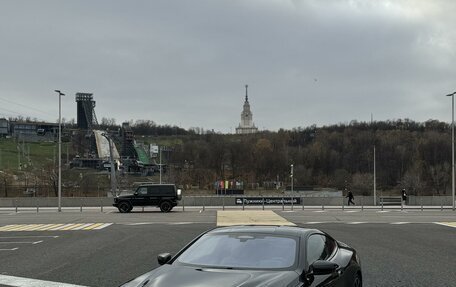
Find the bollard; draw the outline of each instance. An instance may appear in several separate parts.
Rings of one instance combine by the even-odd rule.
[[[383,201],[382,199],[381,204],[381,210],[383,211],[384,210]]]
[[[222,206],[223,204],[222,210],[225,210],[225,198],[226,197],[222,196]]]
[[[82,208],[83,204],[83,200],[81,199],[80,210],[81,214],[82,212],[83,206]]]
[[[205,200],[202,200],[203,204],[203,211],[205,211]],[[202,198],[204,198],[203,196]]]
[[[344,201],[344,200],[342,200],[342,211],[344,211],[344,206],[345,208]]]
[[[17,214],[18,211],[17,198],[15,201],[15,211]]]
[[[401,202],[401,211],[403,211],[403,202]]]
[[[282,197],[282,212],[284,209],[284,197]]]
[[[142,212],[144,212],[144,206],[142,206]]]
[[[304,201],[302,197],[301,196],[302,210],[304,210]]]
[[[365,197],[361,197],[361,211],[365,210],[364,209],[364,205],[363,201],[365,200],[363,200],[364,198]]]
[[[423,204],[422,195],[420,199],[421,203],[421,211],[423,211]]]
[[[38,214],[39,210],[39,205],[37,199],[36,201],[36,211]]]
[[[262,203],[262,208],[264,211],[265,207],[265,200],[263,196]]]
[[[293,212],[294,208],[294,203],[293,202],[294,198],[292,195],[291,200],[291,209]]]
[[[442,197],[440,197],[441,199],[441,211],[443,211],[443,202]]]
[[[242,210],[245,210],[245,198],[242,198]]]
[[[183,198],[182,196],[182,210],[184,213],[185,209],[184,196]]]

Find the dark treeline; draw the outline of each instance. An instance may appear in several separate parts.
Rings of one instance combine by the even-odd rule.
[[[359,193],[367,195],[373,192],[374,146],[376,153],[376,181],[378,190],[398,190],[402,188],[408,189],[410,194],[449,194],[451,186],[451,128],[448,124],[433,120],[422,123],[406,120],[398,120],[370,123],[354,121],[350,123],[319,127],[314,126],[274,132],[264,132],[252,135],[191,134],[183,137],[183,143],[174,147],[170,163],[176,167],[175,180],[183,183],[209,187],[215,179],[239,179],[251,183],[258,183],[261,187],[265,182],[280,181],[290,185],[290,164],[294,165],[294,184],[302,186],[349,188]]]

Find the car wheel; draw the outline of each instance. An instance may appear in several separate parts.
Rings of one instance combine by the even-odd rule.
[[[163,201],[160,205],[160,210],[163,212],[167,212],[171,211],[172,207],[171,203],[167,201]]]
[[[354,279],[354,282],[353,287],[362,287],[362,281],[361,277],[359,273],[357,273]]]
[[[127,213],[131,211],[132,209],[132,207],[130,203],[126,202],[121,202],[118,207],[119,211],[119,212],[123,213]]]

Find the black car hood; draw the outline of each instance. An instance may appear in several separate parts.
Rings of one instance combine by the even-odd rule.
[[[299,275],[293,271],[264,271],[242,270],[216,269],[201,269],[193,267],[181,266],[164,265],[121,286],[127,287],[194,287],[277,287],[296,286]]]

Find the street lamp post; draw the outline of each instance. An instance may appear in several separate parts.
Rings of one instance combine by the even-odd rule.
[[[293,164],[291,164],[291,171],[290,175],[291,179],[291,191],[293,195]]]
[[[159,172],[159,183],[162,184],[162,149],[163,148],[159,147],[159,169],[160,167]]]
[[[373,151],[373,155],[374,161],[373,159],[374,164],[373,171],[374,171],[373,178],[374,176],[373,182],[374,188],[373,186],[374,196],[374,206],[378,205],[377,204],[376,187],[376,148],[374,144]]]
[[[66,95],[59,90],[55,90],[56,94],[57,92],[59,96],[59,124],[58,143],[58,212],[61,212],[61,164],[61,96],[65,96]]]
[[[454,92],[445,96],[451,96],[452,98],[452,206],[453,212],[455,209],[455,154],[454,156],[455,151],[454,146],[455,142],[454,131],[454,96],[456,93],[456,92]]]
[[[293,183],[294,185],[293,174],[293,164],[291,164],[291,170],[290,174],[291,180],[291,192],[292,196],[291,203],[293,207],[294,193],[294,187]]]

